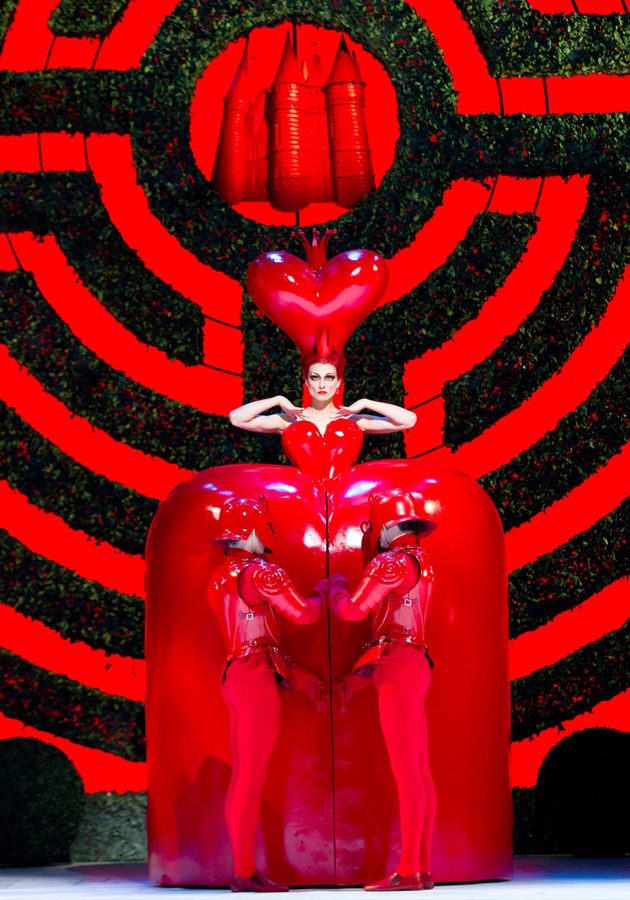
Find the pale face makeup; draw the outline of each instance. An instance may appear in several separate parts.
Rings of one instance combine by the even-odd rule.
[[[309,368],[306,383],[307,390],[312,399],[312,404],[321,408],[331,402],[342,380],[338,376],[335,366],[328,364],[314,363]]]

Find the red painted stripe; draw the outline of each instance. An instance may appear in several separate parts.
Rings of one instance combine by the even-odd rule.
[[[169,15],[181,0],[132,0],[120,21],[105,40],[95,68],[123,70],[139,66],[142,58],[165,17]]]
[[[33,275],[42,294],[70,328],[78,340],[112,367],[123,372],[132,379],[172,399],[194,406],[207,413],[225,414],[242,402],[242,385],[239,377],[211,370],[204,366],[188,367],[176,360],[171,360],[162,351],[142,343],[127,331],[96,299],[78,279],[74,270],[67,262],[54,237],[49,235],[39,240],[27,232],[10,236],[23,267]]]
[[[146,687],[146,665],[144,661],[114,654],[109,656],[102,650],[97,650],[80,641],[72,641],[61,637],[57,632],[40,622],[27,617],[8,606],[0,604],[0,645],[31,663],[105,693],[144,703]]]
[[[0,57],[0,69],[20,72],[32,70],[43,69],[51,46],[53,36],[47,26],[50,14],[60,0],[20,0],[11,25],[7,33]]]
[[[179,0],[132,0],[120,21],[105,40],[97,60],[96,68],[123,70],[137,66],[165,17],[175,8]],[[53,34],[47,26],[51,11],[58,5],[59,0],[20,0],[0,58],[0,70],[26,71],[43,68],[52,44]],[[74,68],[91,68],[99,45],[99,39],[56,37],[47,68],[67,67]]]
[[[510,680],[523,677],[541,668],[557,663],[564,657],[611,632],[620,629],[630,617],[630,584],[625,578],[615,582],[585,601],[575,609],[563,612],[541,627],[520,636],[510,642]]]
[[[127,761],[118,756],[95,749],[87,748],[63,738],[57,737],[26,725],[16,719],[9,718],[0,713],[0,740],[16,737],[30,737],[58,747],[72,760],[83,780],[86,793],[94,793],[104,791],[114,791],[121,793],[128,791],[142,791],[147,789],[147,768],[146,763]]]
[[[620,76],[601,74],[591,74],[589,75],[575,75],[570,78],[552,77],[547,79],[550,112],[554,114],[564,114],[569,113],[578,114],[627,112],[630,108],[630,75]]]
[[[203,264],[179,243],[178,239],[168,231],[150,210],[144,190],[137,182],[129,136],[107,135],[93,135],[88,138],[88,154],[95,178],[100,187],[102,199],[114,225],[127,245],[136,251],[147,268],[163,281],[197,304],[205,315],[239,327],[242,296],[239,282]],[[205,362],[234,371],[240,371],[242,367],[241,331],[207,320],[204,336]]]
[[[630,689],[607,701],[602,702],[594,706],[592,711],[582,714],[571,720],[563,722],[563,730],[561,731],[555,727],[547,729],[530,739],[512,743],[511,761],[512,765],[512,784],[516,787],[527,787],[535,784],[538,776],[538,770],[549,750],[565,737],[574,732],[589,728],[602,727],[613,728],[627,733],[630,729]]]
[[[556,427],[559,421],[587,399],[598,383],[604,379],[622,354],[630,340],[630,265],[625,272],[603,318],[575,351],[560,372],[551,378],[517,409],[486,430],[483,434],[454,453],[444,448],[432,454],[432,458],[446,465],[457,467],[476,479],[506,463],[535,443]],[[440,409],[443,418],[443,403],[437,400],[431,414],[436,415],[435,409]]]
[[[533,115],[545,115],[547,109],[543,78],[500,78],[501,98],[503,102],[504,115],[523,113]]]
[[[481,184],[461,179],[453,182],[444,193],[442,202],[431,218],[418,233],[410,246],[398,252],[389,262],[390,282],[380,306],[394,301],[408,293],[425,280],[435,269],[444,264],[459,242],[464,238],[476,215],[483,211],[488,199],[488,190]]]
[[[43,133],[39,135],[35,134],[17,135],[0,135],[0,171],[8,171],[24,173],[32,173],[42,171],[86,171],[86,166],[83,139],[81,134],[53,133]],[[40,148],[42,168],[40,163]]]
[[[15,271],[18,267],[17,262],[9,241],[8,235],[6,233],[0,237],[0,270],[9,271]]]
[[[0,480],[0,527],[5,529],[33,552],[43,556],[75,572],[81,577],[98,582],[104,586],[123,593],[144,597],[144,562],[141,557],[124,553],[102,541],[98,543],[83,532],[71,529],[58,515],[45,512],[30,504],[24,495],[12,489],[5,480]]]
[[[445,382],[463,374],[482,361],[502,343],[535,308],[544,290],[549,288],[568,253],[586,203],[586,177],[574,176],[567,184],[559,178],[547,179],[538,211],[540,222],[522,260],[507,278],[504,284],[484,305],[478,317],[461,328],[453,338],[438,348],[407,364],[404,378],[407,395],[407,405],[411,407],[441,392]],[[443,417],[435,402],[419,410],[420,423],[407,435],[407,454],[411,456],[442,444]]]
[[[510,572],[547,553],[594,525],[599,519],[611,513],[630,493],[630,443],[627,443],[608,463],[577,487],[566,497],[552,504],[523,525],[508,532],[506,536],[507,565]]]
[[[95,428],[86,420],[72,413],[58,400],[44,390],[40,383],[13,359],[4,345],[0,345],[0,397],[38,432],[79,463],[113,481],[161,501],[181,482],[191,477],[193,473],[158,458],[152,457],[123,443],[114,440],[107,433]]]

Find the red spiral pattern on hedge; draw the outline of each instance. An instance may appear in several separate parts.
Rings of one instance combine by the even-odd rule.
[[[186,367],[138,341],[111,316],[77,279],[52,236],[40,243],[23,234],[0,238],[0,268],[13,269],[18,265],[33,273],[43,294],[83,343],[113,367],[161,393],[211,413],[224,414],[241,400],[240,287],[234,280],[198,262],[154,217],[134,173],[128,136],[43,134],[0,138],[0,171],[86,170],[88,158],[112,222],[149,270],[201,307],[205,316],[206,366]],[[408,436],[407,451],[413,456],[441,444],[442,401],[421,405],[440,391],[442,385],[487,356],[530,312],[564,261],[585,202],[585,178],[546,179],[539,198],[540,182],[499,177],[489,210],[503,213],[531,211],[539,199],[540,224],[520,264],[475,320],[460,330],[453,341],[407,365],[408,406],[418,406],[423,426]],[[546,79],[548,108],[541,78],[500,79],[501,95],[454,0],[417,0],[409,3],[428,22],[452,72],[461,115],[519,112],[536,114],[629,111],[628,77],[595,75]],[[580,403],[611,368],[630,338],[626,283],[622,282],[605,316],[562,369],[526,403],[455,454],[441,449],[434,457],[478,477],[517,455]],[[158,500],[191,473],[125,445],[73,415],[0,347],[0,397],[36,430],[73,459],[97,473]],[[21,0],[0,57],[0,69],[19,71],[66,67],[126,70],[137,66],[155,31],[178,0],[134,0],[101,47],[96,39],[55,38],[46,24],[57,0]],[[142,594],[142,561],[70,529],[59,517],[40,511],[1,481],[0,525],[30,549],[106,586],[130,594]],[[80,642],[74,642],[2,605],[3,646],[34,663],[98,689],[134,699],[142,698],[143,661],[111,657]],[[508,534],[508,558],[513,569],[549,551],[590,526],[630,494],[629,446],[550,509]],[[513,641],[513,677],[547,665],[625,622],[630,612],[626,582],[616,582],[572,612],[562,613],[544,627]],[[479,185],[465,181],[452,183],[440,207],[409,249],[401,251],[391,262],[392,280],[385,302],[395,301],[442,264],[487,202],[487,192]],[[144,785],[144,766],[33,730],[0,715],[0,737],[30,733],[57,744],[75,761],[89,790],[140,790]],[[554,728],[514,747],[514,784],[531,784],[543,755],[559,737]],[[627,692],[564,725],[567,731],[600,724],[630,730],[630,697]],[[617,2],[595,4],[580,0],[580,12],[620,12]],[[572,12],[571,3],[531,1],[540,12]],[[214,291],[222,296],[220,314],[207,300]]]

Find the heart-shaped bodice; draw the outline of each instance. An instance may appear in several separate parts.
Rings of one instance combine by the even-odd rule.
[[[330,337],[331,349],[341,352],[349,336],[376,306],[386,290],[389,276],[386,262],[373,251],[359,249],[343,252],[315,269],[293,254],[285,252],[270,252],[257,257],[247,271],[247,288],[256,305],[293,340],[303,354],[315,348],[318,336],[326,329]]]
[[[355,422],[349,419],[341,419],[328,424],[324,436],[313,423],[302,420],[289,425],[282,434],[282,447],[292,464],[319,481],[328,481],[350,467],[355,463],[363,443],[363,432]]]

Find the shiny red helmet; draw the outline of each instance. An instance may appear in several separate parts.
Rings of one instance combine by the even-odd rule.
[[[411,529],[420,536],[426,536],[435,530],[437,524],[427,517],[422,506],[422,502],[403,489],[393,489],[370,497],[370,546],[375,552],[383,526],[387,529],[406,522],[415,523],[416,527]]]
[[[275,546],[275,537],[272,524],[269,520],[266,498],[262,495],[259,501],[248,498],[234,498],[227,501],[221,509],[219,517],[219,531],[217,536],[208,543],[225,546],[227,541],[238,540],[247,541],[253,530],[268,550],[273,550]]]

